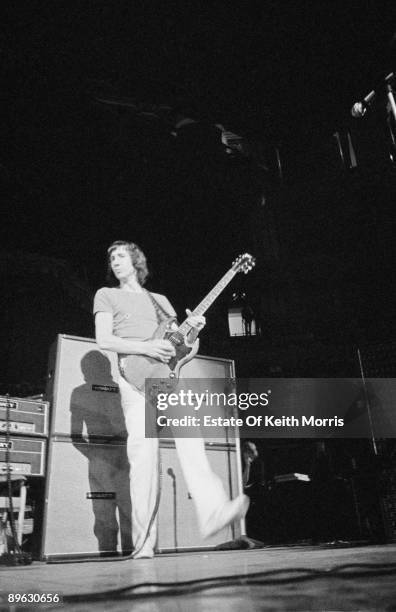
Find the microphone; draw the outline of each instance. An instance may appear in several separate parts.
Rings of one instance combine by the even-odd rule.
[[[366,114],[367,110],[370,106],[374,100],[376,93],[373,89],[363,100],[355,103],[354,104],[351,109],[351,115],[355,118],[362,118]]]
[[[394,73],[392,72],[378,80],[375,86],[376,88],[369,92],[366,97],[362,100],[357,102],[352,106],[351,111],[351,115],[355,118],[362,118],[366,114],[367,110],[373,102],[377,94],[377,90],[380,85],[380,83],[384,82],[388,85],[392,81],[394,77]]]

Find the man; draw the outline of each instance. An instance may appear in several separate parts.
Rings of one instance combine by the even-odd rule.
[[[145,255],[135,243],[116,240],[108,249],[108,261],[109,271],[118,282],[118,287],[104,287],[96,293],[94,303],[96,342],[101,349],[117,352],[120,356],[120,368],[119,387],[128,436],[127,451],[130,468],[130,486],[132,506],[132,535],[134,547],[133,558],[149,558],[153,556],[156,537],[156,525],[155,516],[158,493],[158,438],[145,438],[145,396],[122,376],[123,356],[134,355],[145,355],[167,364],[175,352],[174,347],[168,340],[151,338],[158,325],[160,312],[175,316],[175,311],[165,296],[147,292],[143,287],[148,274]],[[245,515],[249,504],[248,498],[243,494],[233,500],[228,500],[220,480],[212,471],[205,453],[203,439],[176,438],[175,443],[184,476],[196,508],[201,532],[204,537],[209,537],[227,525]],[[189,324],[192,328],[190,341],[194,339],[205,324],[205,318],[194,316],[187,310]]]

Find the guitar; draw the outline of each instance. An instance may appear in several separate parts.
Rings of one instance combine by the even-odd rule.
[[[179,327],[175,328],[177,324],[175,317],[171,317],[161,322],[151,339],[168,339],[175,348],[176,353],[167,364],[163,363],[156,359],[143,355],[127,355],[122,358],[122,373],[125,379],[139,390],[144,391],[146,378],[167,378],[175,384],[168,387],[176,386],[180,371],[184,364],[188,362],[197,354],[199,346],[198,337],[191,346],[187,341],[187,335],[192,329],[186,319]],[[231,281],[236,274],[240,272],[247,274],[255,265],[255,259],[250,255],[246,253],[241,255],[233,262],[232,266],[194,310],[191,314],[200,316],[204,314],[215,300]]]

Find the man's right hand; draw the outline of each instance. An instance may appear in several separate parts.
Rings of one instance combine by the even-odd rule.
[[[176,352],[174,347],[169,340],[159,339],[153,339],[145,342],[145,344],[147,347],[145,354],[150,357],[157,359],[162,362],[167,363],[170,361],[171,357],[175,356]]]

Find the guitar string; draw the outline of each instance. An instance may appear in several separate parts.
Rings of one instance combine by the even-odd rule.
[[[162,307],[150,292],[147,291],[148,296],[152,302],[156,312],[157,319],[157,323],[159,324],[168,319],[172,319],[171,315]],[[179,330],[175,330],[167,339],[176,347],[181,343],[183,337]]]

